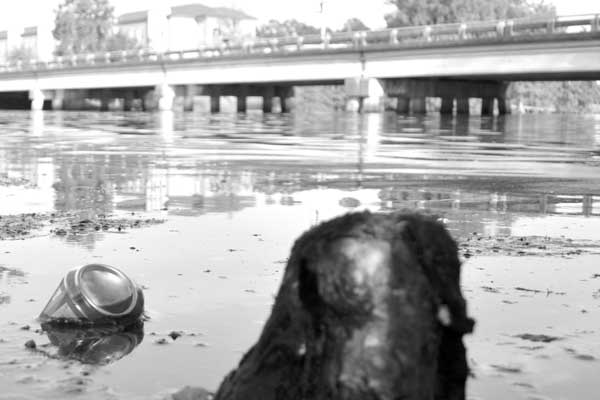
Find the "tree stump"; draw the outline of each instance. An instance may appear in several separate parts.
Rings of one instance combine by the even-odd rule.
[[[299,400],[303,399],[368,400],[395,400],[464,399],[468,369],[462,335],[472,331],[473,321],[467,316],[465,302],[459,286],[460,268],[456,244],[441,223],[430,217],[412,213],[378,214],[364,212],[345,215],[321,224],[304,233],[294,244],[272,312],[257,343],[245,354],[237,368],[226,377],[215,395],[214,400]]]

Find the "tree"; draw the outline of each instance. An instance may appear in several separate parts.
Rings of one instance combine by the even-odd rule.
[[[116,34],[112,34],[107,38],[104,50],[108,51],[133,50],[139,50],[144,46],[135,38],[127,35],[121,32],[117,32]]]
[[[541,1],[533,2],[526,0],[409,0],[387,0],[388,4],[396,5],[397,10],[385,16],[387,27],[394,27],[474,21],[517,18],[543,14],[554,15],[554,7]]]
[[[564,81],[560,82],[516,82],[509,86],[508,97],[515,100],[516,103],[521,103],[527,106],[537,107],[545,110],[549,112],[553,111],[560,112],[588,112],[593,111],[594,106],[600,103],[600,86],[594,81]]]
[[[342,31],[350,32],[370,30],[370,28],[365,25],[360,19],[356,18],[349,18],[344,24],[341,30]]]
[[[302,36],[312,34],[319,34],[320,30],[315,27],[293,19],[281,22],[276,20],[271,20],[266,24],[258,28],[257,29],[257,37],[275,37],[298,36]]]
[[[109,50],[125,50],[140,47],[136,41],[121,34],[113,35],[114,17],[114,10],[107,0],[65,0],[56,11],[55,24],[53,35],[59,42],[56,51],[56,55],[68,55]]]

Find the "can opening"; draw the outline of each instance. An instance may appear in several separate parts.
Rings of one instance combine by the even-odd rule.
[[[99,268],[99,266],[93,269],[84,269],[80,278],[81,286],[81,290],[85,297],[95,304],[98,307],[113,314],[118,314],[125,313],[131,305],[134,294],[134,289],[130,281],[126,278],[115,273],[111,270],[106,268]]]

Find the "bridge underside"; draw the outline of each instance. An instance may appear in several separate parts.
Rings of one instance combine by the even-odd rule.
[[[210,96],[211,110],[219,110],[218,97],[233,96],[238,98],[238,111],[245,110],[247,96],[263,96],[264,110],[269,111],[272,98],[287,99],[291,96],[293,86],[312,85],[340,85],[346,83],[349,97],[353,97],[364,103],[365,98],[386,96],[397,99],[401,110],[406,110],[404,102],[414,99],[415,106],[408,109],[421,110],[424,97],[442,97],[442,109],[448,113],[450,101],[464,103],[465,99],[476,97],[488,104],[481,109],[488,112],[490,100],[498,103],[499,112],[503,112],[506,83],[512,81],[575,80],[600,80],[600,32],[553,37],[553,40],[519,40],[490,44],[449,45],[438,43],[401,48],[384,46],[361,49],[337,49],[192,59],[167,60],[78,66],[64,69],[50,69],[25,72],[7,72],[0,74],[0,106],[20,103],[23,93],[27,93],[35,108],[42,108],[50,99],[55,108],[74,108],[86,98],[98,98],[104,110],[109,98],[121,98],[125,109],[129,109],[131,101],[143,100],[142,109],[150,104],[153,96],[161,108],[169,108],[172,101],[183,97],[184,109],[189,109],[196,96]],[[455,106],[464,111],[464,104]],[[353,80],[359,83],[347,85]]]

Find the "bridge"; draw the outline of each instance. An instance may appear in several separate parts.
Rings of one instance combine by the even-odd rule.
[[[191,111],[198,96],[208,96],[211,111],[219,112],[221,95],[237,97],[237,111],[246,112],[248,96],[261,96],[263,111],[272,112],[275,97],[281,111],[286,112],[295,85],[345,85],[347,98],[362,107],[380,108],[384,97],[395,98],[397,112],[425,113],[425,98],[441,97],[441,113],[469,113],[469,98],[481,98],[481,114],[493,114],[495,101],[498,114],[508,112],[505,94],[508,82],[518,80],[600,80],[600,14],[579,16],[508,20],[410,27],[372,31],[335,33],[254,40],[234,45],[225,43],[218,47],[194,49],[187,51],[158,53],[145,50],[76,55],[72,57],[59,57],[46,62],[16,63],[0,66],[0,107],[20,107],[64,109],[78,109],[94,98],[102,109],[107,109],[110,102],[117,99],[125,110],[133,108],[170,110],[175,104]]]

